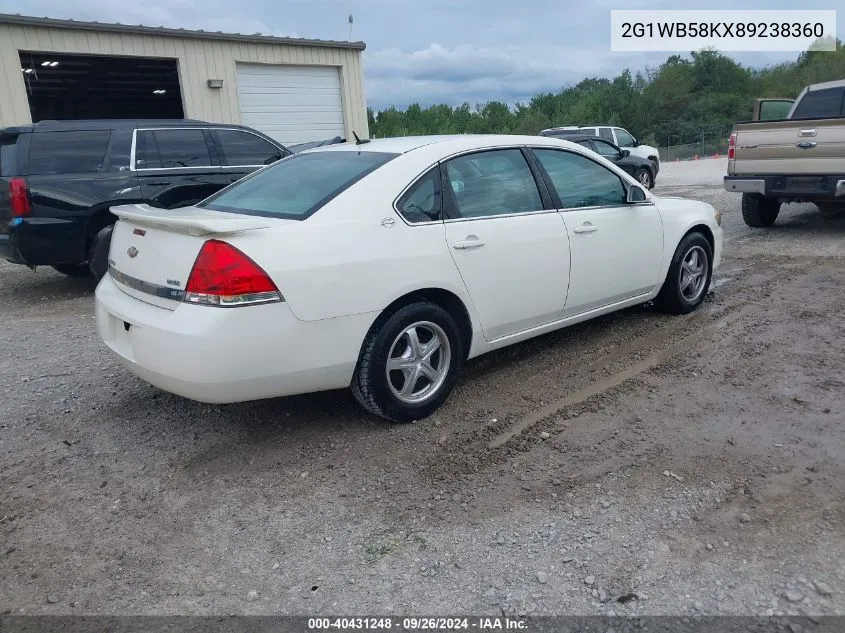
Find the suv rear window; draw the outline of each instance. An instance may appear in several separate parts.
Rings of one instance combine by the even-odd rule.
[[[8,137],[4,138],[0,138],[0,177],[5,177],[17,175],[17,137]]]
[[[395,153],[342,151],[322,151],[308,154],[297,154],[282,160],[274,165],[257,171],[209,198],[197,206],[213,210],[287,219],[304,219],[359,180],[397,156]]]
[[[76,131],[35,133],[31,135],[28,174],[33,175],[46,175],[80,173],[96,173],[101,169],[111,133],[108,129],[94,131]]]

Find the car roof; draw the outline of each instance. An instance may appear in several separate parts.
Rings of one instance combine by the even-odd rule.
[[[574,145],[563,139],[551,137],[520,135],[494,134],[456,134],[454,135],[437,135],[398,137],[379,139],[373,139],[361,144],[357,144],[353,142],[314,148],[301,153],[340,151],[367,151],[403,154],[424,147],[435,145],[440,145],[444,153],[476,149],[495,146],[548,145]]]
[[[30,132],[37,133],[59,131],[82,131],[112,129],[127,127],[133,128],[138,127],[156,128],[169,127],[200,127],[244,129],[251,131],[256,131],[241,125],[216,123],[199,120],[187,119],[78,119],[76,120],[44,120],[34,124],[16,126],[0,130],[0,134],[20,134]]]

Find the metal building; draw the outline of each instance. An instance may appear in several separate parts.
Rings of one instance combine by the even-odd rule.
[[[41,18],[0,14],[0,127],[52,119],[131,118],[186,118],[251,126],[288,145],[340,136],[351,138],[353,131],[366,138],[368,131],[361,58],[365,43],[300,39]]]

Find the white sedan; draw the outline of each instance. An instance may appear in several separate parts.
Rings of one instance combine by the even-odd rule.
[[[228,403],[349,387],[366,410],[397,422],[426,418],[446,400],[466,359],[610,312],[650,301],[670,313],[686,313],[701,305],[721,255],[720,215],[707,203],[654,196],[613,164],[581,146],[550,137],[465,135],[388,139],[329,146],[294,155],[251,174],[195,206],[169,211],[136,204],[111,209],[118,217],[111,242],[108,273],[96,288],[97,328],[103,341],[130,372],[161,389],[201,402]]]

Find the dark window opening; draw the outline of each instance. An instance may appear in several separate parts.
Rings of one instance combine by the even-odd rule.
[[[181,129],[139,130],[136,139],[136,169],[206,167],[212,165],[207,142],[202,129]]]
[[[102,169],[104,159],[110,136],[110,130],[95,130],[90,131],[46,132],[32,134],[28,166],[28,175],[43,175],[97,173]]]
[[[20,55],[21,73],[28,99],[33,122],[47,120],[168,118],[179,119],[184,117],[176,59],[129,57],[115,57],[100,55],[78,55],[21,51]]]
[[[261,166],[268,165],[283,157],[283,153],[279,148],[260,137],[254,134],[240,130],[222,129],[217,129],[212,131],[223,154],[224,164],[230,166]]]

